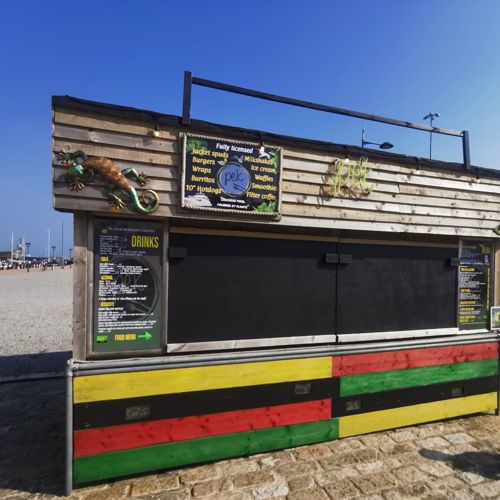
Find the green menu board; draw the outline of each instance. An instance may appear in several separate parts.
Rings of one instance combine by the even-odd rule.
[[[161,347],[162,319],[163,306],[162,299],[163,224],[156,222],[133,220],[107,219],[96,219],[94,229],[94,248],[93,353],[112,353],[132,351],[157,350]]]
[[[491,266],[492,244],[488,241],[460,240],[460,253],[458,303],[458,321],[459,329],[463,330],[478,329],[487,329],[491,303]]]

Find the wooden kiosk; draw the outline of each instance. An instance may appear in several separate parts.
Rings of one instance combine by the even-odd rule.
[[[498,405],[498,336],[489,328],[490,307],[500,303],[500,283],[494,271],[500,255],[500,172],[334,144],[294,138],[192,120],[187,126],[179,117],[66,97],[53,97],[54,208],[74,213],[74,357],[68,369],[68,488],[107,479],[323,441],[496,409]]]

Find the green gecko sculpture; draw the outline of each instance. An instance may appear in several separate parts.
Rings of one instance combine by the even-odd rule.
[[[148,215],[152,213],[159,207],[159,199],[158,195],[155,191],[150,189],[143,191],[139,198],[136,190],[128,179],[134,179],[142,188],[148,181],[148,177],[143,173],[139,173],[133,168],[120,169],[114,161],[108,158],[100,157],[88,156],[82,151],[78,151],[71,153],[62,151],[56,154],[63,164],[69,167],[68,174],[73,179],[70,184],[71,191],[81,191],[85,186],[85,184],[91,181],[96,173],[109,183],[106,192],[114,209],[119,210],[125,207],[126,203],[115,191],[122,191],[128,195],[135,210],[139,213]]]

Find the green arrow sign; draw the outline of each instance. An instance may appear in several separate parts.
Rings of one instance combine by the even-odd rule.
[[[148,340],[151,340],[153,337],[153,335],[148,332],[143,333],[145,334],[137,335],[138,340],[139,339]]]

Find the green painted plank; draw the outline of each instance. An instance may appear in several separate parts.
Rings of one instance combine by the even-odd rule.
[[[446,382],[493,376],[498,373],[498,359],[476,361],[400,370],[388,371],[340,377],[340,396],[349,396],[422,386]]]
[[[157,445],[82,457],[74,459],[74,484],[82,484],[95,481],[147,472],[203,462],[211,461],[325,441],[338,439],[338,419],[259,430]]]

